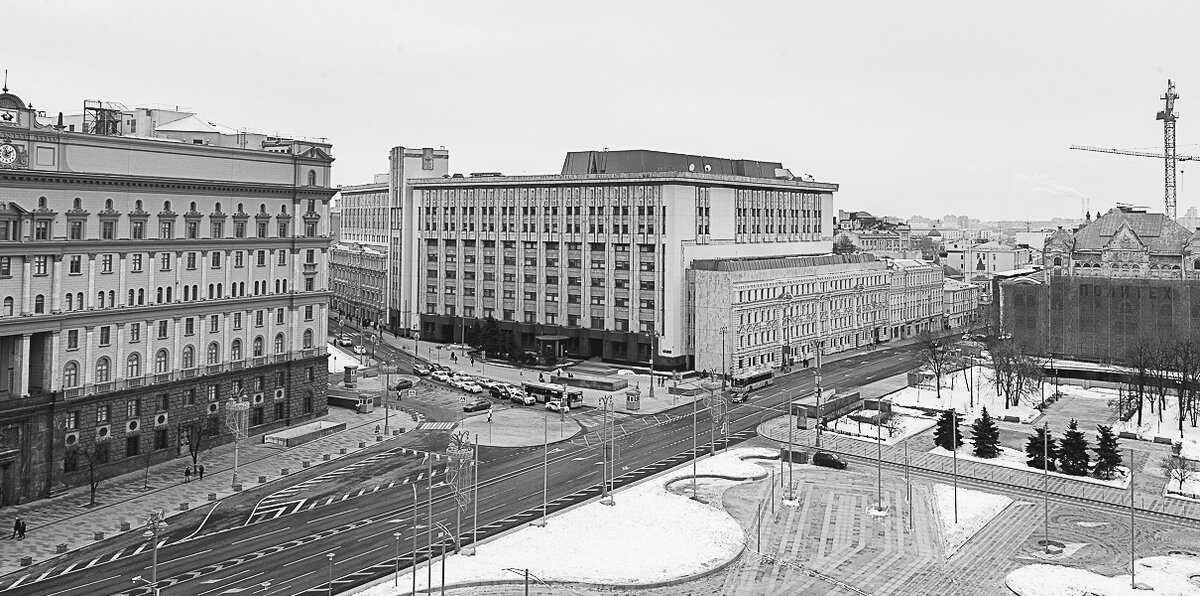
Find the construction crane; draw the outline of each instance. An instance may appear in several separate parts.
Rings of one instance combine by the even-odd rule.
[[[1164,159],[1165,179],[1165,203],[1166,213],[1173,221],[1176,217],[1176,161],[1200,160],[1200,156],[1180,156],[1176,154],[1175,126],[1178,115],[1174,108],[1174,101],[1180,97],[1175,88],[1173,81],[1168,80],[1168,87],[1166,93],[1159,98],[1165,101],[1164,109],[1157,113],[1156,119],[1164,121],[1164,153],[1153,153],[1140,151],[1073,145],[1069,149]]]

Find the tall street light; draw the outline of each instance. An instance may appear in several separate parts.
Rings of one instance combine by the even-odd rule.
[[[166,511],[160,510],[151,513],[148,517],[143,537],[151,541],[152,559],[151,574],[151,578],[148,583],[140,575],[133,578],[134,583],[140,581],[149,585],[154,596],[158,596],[160,593],[157,578],[159,535],[166,528],[167,524],[164,520]]]
[[[398,577],[400,553],[400,540],[403,535],[399,532],[394,532],[392,536],[396,539],[394,566],[394,587],[398,587]]]
[[[332,596],[333,594],[332,590],[333,574],[333,563],[335,555],[332,551],[326,554],[329,563],[328,572],[328,588],[327,590],[328,596]]]
[[[390,436],[390,409],[388,405],[388,398],[391,387],[390,379],[391,375],[399,372],[396,357],[394,355],[385,359],[380,365],[380,372],[384,372],[385,380],[382,393],[382,405],[385,411],[385,415],[384,436]]]
[[[456,549],[458,542],[457,537],[452,534],[445,524],[438,522],[437,524],[441,546],[441,576],[440,595],[445,596],[446,568],[446,555],[447,547],[446,543],[448,539],[454,542]]]
[[[543,461],[543,500],[542,515],[541,519],[535,521],[531,524],[538,527],[543,527],[546,525],[547,513],[548,484],[548,422],[549,416],[544,416],[544,438]]]
[[[235,454],[233,474],[231,484],[231,489],[236,491],[238,484],[237,479],[238,475],[240,442],[246,435],[248,428],[247,414],[250,408],[250,403],[244,399],[244,391],[239,390],[227,403],[226,422],[227,426],[234,436]]]
[[[417,529],[418,513],[418,500],[416,483],[411,484],[413,494],[412,517],[412,566],[411,570],[412,588],[412,594],[416,595],[417,583],[417,577],[418,563],[417,559],[418,555],[418,533]]]
[[[609,463],[611,456],[610,450],[614,438],[609,430],[610,411],[615,410],[613,395],[604,395],[600,397],[599,404],[602,409],[602,426],[601,430],[602,452],[602,498],[600,502],[610,506],[614,504],[609,488]],[[653,385],[653,378],[650,383]]]

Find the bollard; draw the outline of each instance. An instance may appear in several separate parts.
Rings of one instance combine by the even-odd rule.
[[[68,545],[65,543],[60,543],[55,546],[55,550],[56,554],[66,553],[68,549]]]
[[[403,427],[399,427],[401,428],[391,430],[393,436],[397,436],[403,432]]]
[[[358,444],[359,449],[367,447],[366,446],[366,442],[365,441],[360,441]]]
[[[20,558],[20,566],[25,567],[32,565],[32,556],[25,556]]]
[[[339,450],[339,454],[345,455],[347,453],[347,449],[345,448],[340,448]]]
[[[376,435],[375,440],[377,442],[382,442],[384,439],[385,438],[381,435]]]
[[[181,502],[179,506],[179,510],[182,511],[187,511],[189,508],[189,503],[187,502]]]
[[[285,476],[290,474],[290,468],[281,468],[280,470],[280,474],[281,476]]]
[[[217,499],[217,494],[215,493],[208,493],[207,498],[208,501],[216,501]]]
[[[331,459],[331,455],[329,454],[323,454],[323,461],[330,461]]]
[[[402,434],[405,432],[405,428],[403,427],[399,427],[398,430],[398,434]]]
[[[309,468],[310,466],[310,462],[309,460],[305,460],[303,461],[302,462],[302,468]]]
[[[104,532],[94,532],[93,535],[93,539],[96,541],[100,541],[104,540]]]
[[[258,476],[258,482],[259,484],[263,484],[267,482],[267,476],[263,475],[259,475],[261,476]]]
[[[242,485],[240,484],[237,484],[233,485],[232,490],[235,492],[241,492],[242,490]]]
[[[121,522],[120,525],[120,531],[125,532],[130,530],[131,526],[130,522]]]

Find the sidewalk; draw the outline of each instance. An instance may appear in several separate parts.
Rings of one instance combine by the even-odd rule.
[[[232,495],[234,445],[230,443],[204,451],[199,460],[206,467],[204,479],[183,483],[183,469],[192,463],[188,455],[149,468],[149,472],[139,471],[101,481],[97,491],[95,509],[88,509],[90,492],[87,486],[73,488],[59,496],[0,509],[0,525],[11,529],[13,518],[20,517],[29,525],[25,540],[0,540],[0,576],[21,570],[21,558],[28,557],[38,563],[57,556],[56,546],[65,544],[68,551],[94,544],[96,532],[107,538],[129,531],[140,532],[149,513],[162,508],[168,517],[183,513],[182,505],[194,510],[210,503],[209,494],[215,494],[218,500]],[[281,478],[281,468],[287,468],[293,473],[302,469],[306,461],[314,466],[323,463],[326,454],[334,461],[345,456],[339,453],[342,448],[349,454],[359,451],[362,443],[369,447],[376,444],[375,426],[383,419],[383,411],[362,415],[335,406],[321,421],[346,422],[347,430],[289,449],[263,444],[260,436],[252,436],[241,443],[239,456],[238,479],[245,492],[260,486],[259,479],[264,476],[268,483]],[[129,529],[121,530],[124,523]]]
[[[540,371],[543,375],[548,383],[550,374],[534,369],[526,369],[492,361],[484,362],[476,360],[473,365],[465,350],[427,341],[421,339],[419,360],[437,363],[473,376],[479,376],[519,386],[526,382],[537,382]],[[691,403],[692,397],[670,394],[668,390],[673,381],[668,381],[666,386],[654,386],[654,398],[650,397],[651,377],[646,374],[616,377],[627,380],[629,388],[640,387],[640,410],[633,411],[626,409],[625,388],[614,392],[589,389],[583,389],[585,406],[598,407],[600,398],[606,395],[617,395],[619,399],[615,399],[615,411],[635,415],[652,415],[677,406]],[[389,345],[412,352],[413,340],[384,334],[383,341]],[[456,354],[457,362],[451,362],[450,353]]]

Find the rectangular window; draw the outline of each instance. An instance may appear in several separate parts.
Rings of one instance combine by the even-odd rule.
[[[283,266],[287,265],[287,251],[281,248],[278,252],[277,257],[278,258],[277,265]]]
[[[317,224],[314,222],[305,222],[305,237],[317,237]]]
[[[235,238],[245,238],[246,225],[245,222],[235,222]]]
[[[240,330],[242,327],[242,312],[234,312],[233,315],[233,330]]]
[[[207,398],[209,402],[213,402],[219,400],[220,396],[220,390],[219,385],[215,384],[211,384],[207,386]]]
[[[64,420],[64,427],[67,429],[79,429],[79,411],[72,411],[68,412],[66,417]]]
[[[160,239],[173,239],[173,222],[169,221],[161,221],[160,224]]]
[[[188,252],[185,256],[186,269],[191,270],[196,269],[197,257],[197,253],[193,252]]]
[[[102,239],[107,240],[111,240],[115,238],[115,222],[110,221],[106,221],[102,223]]]
[[[194,388],[190,388],[185,390],[184,391],[184,396],[183,400],[186,405],[192,406],[196,404],[196,392]]]
[[[137,418],[141,416],[141,402],[140,398],[127,400],[127,419]]]
[[[184,335],[189,336],[194,335],[195,331],[194,325],[195,319],[190,317],[184,319]],[[165,338],[166,334],[166,321],[160,321],[160,327],[159,338]]]
[[[309,276],[305,278],[305,291],[314,291],[315,287],[315,280],[313,276]]]
[[[259,250],[256,252],[257,264],[259,266],[266,266],[266,250]]]
[[[47,275],[47,256],[34,256],[34,275]]]
[[[154,432],[154,449],[157,450],[166,449],[168,441],[168,433],[167,429],[159,429]]]
[[[158,324],[158,339],[166,339],[168,336],[168,320],[161,320]],[[189,318],[189,323],[192,319]]]
[[[210,254],[211,268],[215,269],[219,269],[221,266],[222,257],[222,253],[218,251],[212,251]]]
[[[99,346],[107,346],[111,345],[110,326],[101,326],[99,329]]]
[[[132,239],[139,239],[139,240],[144,238],[144,222],[138,221],[134,221],[131,225],[131,235]]]
[[[0,276],[8,277],[11,276],[11,257],[4,256],[6,257],[0,257]]]
[[[285,312],[285,308],[278,308],[276,311],[276,324],[284,324]]]
[[[96,420],[97,424],[105,424],[109,422],[111,418],[111,406],[106,404],[97,407],[97,415]]]
[[[171,263],[173,258],[173,254],[168,252],[163,252],[160,257],[160,271],[170,271],[172,267],[171,268]]]
[[[70,257],[69,264],[69,274],[81,274],[82,270],[82,257],[78,255],[74,255]]]
[[[244,265],[244,253],[241,251],[236,251],[233,253],[234,257],[234,268],[242,268]]]
[[[278,236],[282,238],[289,236],[289,226],[288,222],[278,222]]]
[[[106,254],[101,257],[102,266],[101,264],[101,273],[113,273],[113,255],[109,254]]]
[[[199,223],[194,221],[190,221],[186,223],[186,237],[189,239],[198,239],[198,231]]]
[[[264,324],[264,310],[256,310],[255,313],[255,327],[262,327]]]
[[[69,330],[67,333],[67,350],[73,350],[78,349],[79,345],[78,344],[79,334],[78,330]]]
[[[126,457],[133,457],[139,455],[140,451],[140,435],[130,435],[126,437]]]
[[[35,229],[35,240],[48,240],[49,238],[50,221],[41,220],[36,222]]]
[[[304,320],[309,321],[313,320],[313,313],[314,307],[311,305],[306,305],[304,309]]]
[[[209,321],[210,325],[209,324],[210,333],[215,333],[219,332],[219,315],[210,315]]]
[[[84,223],[81,221],[71,221],[69,231],[70,229],[69,239],[74,240],[83,240],[83,231]]]
[[[140,323],[130,323],[130,342],[133,343],[140,342]]]
[[[256,228],[258,238],[264,238],[268,237],[268,230],[267,223],[263,222],[258,222]]]
[[[601,329],[605,328],[604,321],[604,317],[591,317],[591,328],[596,329]]]
[[[211,223],[211,238],[223,238],[223,221],[215,221]]]
[[[169,408],[169,394],[164,394],[157,395],[156,402],[156,411],[159,412],[167,411]]]
[[[312,264],[316,263],[315,253],[315,249],[306,249],[306,258],[305,263]]]
[[[258,426],[264,424],[264,416],[263,411],[265,410],[261,407],[251,408],[250,425],[253,426]]]
[[[143,268],[143,254],[133,254],[132,257],[131,271],[136,273],[137,272],[142,272]]]

